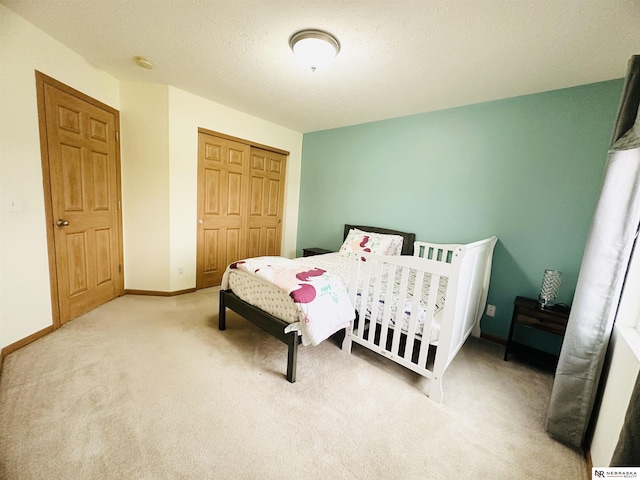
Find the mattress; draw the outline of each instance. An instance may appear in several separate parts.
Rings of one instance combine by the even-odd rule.
[[[288,323],[298,322],[299,317],[299,310],[289,295],[272,284],[243,271],[233,270],[227,270],[227,287],[232,290],[236,296],[248,303]],[[338,278],[348,287],[351,278],[352,258],[339,253],[326,254],[295,259],[301,266],[322,268]],[[430,343],[437,343],[440,322],[447,286],[446,278],[442,278],[439,284],[434,321],[431,328],[430,337]],[[426,308],[428,297],[428,288],[422,289],[421,307],[418,313],[418,323],[416,327],[416,335],[422,336],[426,315]],[[402,309],[403,313],[401,329],[407,331],[410,312],[411,297],[407,299]],[[367,319],[371,316],[373,302],[373,298],[367,298]],[[395,280],[396,290],[399,289],[400,275],[397,271]],[[383,310],[382,305],[378,309],[378,314],[376,321],[380,322]],[[392,312],[397,312],[397,305],[392,304]],[[395,325],[395,313],[391,318],[393,326]],[[409,280],[410,286],[413,279]],[[384,303],[381,299],[377,301]]]

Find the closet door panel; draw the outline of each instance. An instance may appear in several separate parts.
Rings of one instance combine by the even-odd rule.
[[[282,216],[284,197],[286,155],[253,147],[251,151],[250,192],[251,204],[250,213],[248,217],[248,227],[251,232],[259,230],[260,234],[252,234],[259,238],[259,250],[262,255],[281,255]]]
[[[198,165],[198,217],[196,273],[196,288],[203,288],[219,285],[227,265],[246,256],[246,215],[248,202],[246,180],[249,170],[249,146],[234,141],[199,132]]]

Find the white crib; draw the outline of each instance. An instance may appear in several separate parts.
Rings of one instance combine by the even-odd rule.
[[[350,353],[354,341],[431,380],[428,396],[439,404],[443,397],[442,379],[445,371],[470,334],[479,335],[479,322],[485,307],[491,271],[493,252],[497,240],[496,236],[468,244],[437,244],[415,241],[413,256],[385,256],[362,253],[356,257],[349,291],[357,312],[357,318],[347,330],[342,346],[345,352]],[[394,312],[394,308],[407,312],[404,323]],[[444,286],[446,280],[446,292],[444,299],[438,295],[438,289]],[[367,298],[381,299],[368,303]]]

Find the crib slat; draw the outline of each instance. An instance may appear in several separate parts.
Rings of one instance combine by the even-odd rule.
[[[397,300],[397,310],[400,310],[400,315],[406,301],[407,295],[407,288],[410,271],[410,268],[403,268],[401,274],[400,288]],[[393,337],[391,351],[392,355],[397,356],[398,354],[402,330],[401,327],[401,314],[399,318],[398,311],[396,311],[395,326],[393,330]]]
[[[441,277],[435,274],[431,274],[429,289],[429,296],[427,306],[427,318],[423,327],[422,340],[419,353],[418,361],[418,365],[426,366],[428,352],[431,336],[431,330],[433,327],[433,323],[440,279]]]
[[[410,361],[412,357],[416,334],[416,330],[418,319],[420,302],[422,295],[422,290],[424,282],[424,271],[411,269],[411,274],[416,276],[413,289],[411,293],[412,297],[409,322],[406,334],[406,341],[405,345],[404,358]],[[398,318],[402,319],[404,315],[404,304],[398,306],[399,311],[397,315]],[[398,320],[396,320],[396,328],[402,328],[402,323],[398,324]]]
[[[376,320],[378,317],[378,312],[380,308],[380,302],[376,300],[382,298],[382,285],[384,266],[385,266],[383,262],[369,262],[376,266],[371,268],[374,272],[375,278],[375,282],[373,290],[373,296],[370,298],[374,299],[371,306],[371,313],[368,332],[366,340],[370,342],[374,342],[376,327]],[[366,297],[363,291],[363,302],[368,303],[369,296],[367,291]]]
[[[396,265],[390,264],[385,264],[386,274],[387,274],[384,301],[385,306],[381,324],[381,333],[379,341],[377,344],[383,348],[386,346],[390,324],[391,312],[393,299],[393,295],[395,283],[395,278],[397,270]]]
[[[357,304],[357,294],[359,279],[361,276],[362,262],[356,260],[355,256],[352,256],[351,261],[351,267],[354,273],[351,277],[350,285],[349,289],[350,297],[355,308]]]
[[[359,318],[357,336],[360,338],[364,339],[364,331],[366,320],[366,306],[370,284],[372,278],[372,272],[373,262],[360,262],[363,266],[361,270],[362,278],[364,278],[364,282],[362,287],[358,312]]]

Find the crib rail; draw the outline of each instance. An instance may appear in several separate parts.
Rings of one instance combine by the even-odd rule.
[[[353,273],[349,290],[351,298],[356,308],[357,318],[347,329],[342,349],[349,354],[353,343],[362,345],[431,380],[428,396],[439,403],[443,400],[442,378],[446,369],[471,332],[477,328],[486,302],[493,252],[498,237],[492,237],[481,241],[464,245],[458,244],[435,244],[424,242],[414,242],[414,256],[383,256],[360,252],[354,259]],[[446,279],[446,292],[444,300],[438,296],[438,287],[442,279]],[[421,292],[428,292],[427,301]],[[403,311],[408,312],[402,320]]]
[[[354,259],[353,275],[349,291],[357,313],[357,319],[348,330],[343,346],[344,350],[350,352],[352,342],[362,345],[428,378],[434,378],[434,345],[429,345],[438,339],[437,329],[441,328],[436,319],[436,314],[441,315],[450,299],[450,287],[454,286],[464,249],[461,245],[453,249],[432,252],[426,256],[383,256],[365,253]],[[445,306],[439,298],[438,289],[443,278],[447,280]]]

